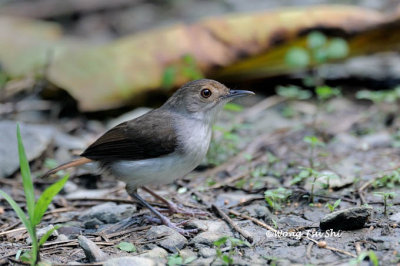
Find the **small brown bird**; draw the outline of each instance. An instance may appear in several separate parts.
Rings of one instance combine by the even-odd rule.
[[[225,86],[217,81],[206,79],[202,79],[187,83],[179,89],[159,108],[151,111],[135,119],[120,124],[109,130],[92,144],[82,153],[80,158],[49,171],[45,176],[52,174],[60,170],[85,164],[91,162],[97,163],[99,168],[118,179],[126,183],[126,188],[129,195],[139,201],[159,218],[162,223],[185,235],[194,231],[181,229],[139,196],[136,189],[141,188],[167,204],[172,212],[182,211],[176,205],[153,192],[145,186],[155,184],[165,184],[182,177],[198,166],[206,154],[210,143],[212,132],[212,126],[219,112],[225,104],[235,98],[255,94],[251,91],[239,90],[230,90]]]

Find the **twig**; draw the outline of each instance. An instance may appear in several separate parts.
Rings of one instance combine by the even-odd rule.
[[[239,233],[246,239],[251,243],[253,242],[253,238],[247,232],[243,230],[226,214],[219,208],[216,205],[212,204],[211,207],[212,210],[223,219],[235,230]]]
[[[0,236],[5,235],[12,233],[23,231],[26,231],[26,228],[24,227],[21,228],[13,229],[12,230],[4,231],[0,233]]]
[[[311,254],[312,248],[314,244],[314,242],[310,242],[308,246],[307,247],[306,257],[310,260],[311,260]]]
[[[356,258],[357,256],[351,253],[344,250],[339,249],[337,248],[331,247],[327,245],[319,245],[319,243],[321,243],[316,240],[306,236],[305,238],[315,243],[318,247],[323,248],[340,253]]]
[[[209,189],[213,189],[220,188],[226,186],[230,184],[232,184],[239,180],[243,178],[248,174],[246,173],[241,173],[235,176],[230,177],[224,180],[222,181],[224,182],[217,183],[209,187]]]
[[[355,242],[355,246],[356,252],[358,256],[361,254],[361,247],[359,242]]]
[[[143,227],[138,227],[129,229],[122,231],[108,234],[104,235],[108,238],[112,238],[125,234],[138,231],[146,230],[150,228],[152,226],[141,226]],[[95,234],[100,236],[102,235],[100,234]]]
[[[277,230],[266,224],[252,217],[238,213],[238,212],[231,210],[229,212],[234,215],[250,220],[256,224],[261,226],[271,231],[276,233],[278,231]],[[302,237],[311,241],[315,243],[318,247],[323,248],[337,252],[353,257],[356,257],[356,255],[350,253],[344,250],[343,250],[328,246],[329,245],[319,245],[319,243],[318,241],[307,236],[302,236]]]
[[[252,217],[237,212],[233,210],[229,210],[229,213],[242,218],[247,219],[258,225],[267,229],[275,233],[277,232],[277,230],[261,221]]]

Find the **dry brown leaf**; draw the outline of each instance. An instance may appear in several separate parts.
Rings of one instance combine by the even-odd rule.
[[[119,107],[136,99],[150,90],[162,88],[166,70],[175,70],[171,84],[177,86],[192,78],[181,67],[183,58],[188,55],[195,60],[197,69],[207,76],[224,80],[245,79],[289,73],[294,71],[284,63],[284,57],[287,50],[294,45],[304,46],[306,33],[314,29],[319,29],[329,36],[341,36],[348,39],[351,56],[373,52],[391,50],[399,47],[399,17],[388,17],[376,11],[349,6],[339,6],[335,5],[284,9],[247,14],[237,14],[206,19],[191,25],[180,24],[167,28],[153,30],[118,40],[106,45],[95,47],[89,46],[77,41],[67,42],[63,39],[53,40],[48,37],[38,39],[34,36],[24,45],[18,44],[13,52],[17,53],[23,48],[28,57],[37,54],[43,55],[45,49],[55,49],[56,53],[48,69],[48,79],[58,86],[66,90],[78,100],[80,109],[84,111],[96,111]],[[13,75],[27,73],[44,64],[45,60],[34,57],[28,63],[34,61],[26,67],[23,60],[18,61],[22,66],[15,66],[13,61],[4,53],[4,47],[10,47],[14,41],[18,43],[18,38],[14,36],[8,42],[7,46],[0,46],[0,62],[6,62],[6,70]],[[7,37],[0,26],[0,43]]]

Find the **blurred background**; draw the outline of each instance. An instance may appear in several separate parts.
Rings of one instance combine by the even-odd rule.
[[[255,97],[247,97],[226,106],[213,130],[213,136],[207,157],[193,173],[171,185],[162,187],[162,191],[194,206],[213,203],[222,208],[228,207],[261,219],[279,229],[314,228],[324,214],[340,209],[369,204],[379,211],[365,228],[334,240],[334,245],[361,256],[354,245],[358,243],[366,250],[375,250],[383,266],[399,263],[399,196],[395,197],[386,190],[399,194],[400,174],[400,6],[399,0],[163,0],[146,1],[142,0],[0,0],[0,186],[21,203],[25,200],[19,168],[16,132],[16,123],[21,124],[21,132],[36,189],[42,190],[55,181],[37,178],[50,169],[75,158],[100,135],[115,125],[158,107],[178,88],[187,81],[203,78],[215,79],[234,89],[248,89],[256,92]],[[80,234],[83,228],[96,231],[104,222],[89,224],[82,217],[83,211],[99,204],[98,198],[104,201],[129,198],[120,185],[114,180],[83,168],[71,170],[71,177],[51,210],[65,209],[48,216],[47,224],[72,221]],[[249,222],[245,225],[258,241],[256,248],[248,248],[235,264],[248,265],[275,263],[273,257],[286,259],[288,265],[299,262],[312,265],[348,263],[347,259],[321,249],[308,245],[306,257],[304,243],[261,239],[266,233]],[[44,256],[58,262],[84,261],[84,254],[76,247],[60,250],[57,246],[55,252]],[[16,217],[4,203],[0,210],[0,230],[11,229],[18,225]],[[20,232],[16,237],[3,235],[8,245],[2,252],[13,255],[27,236]],[[214,257],[209,251],[189,245],[199,258],[198,265],[209,265]],[[393,199],[393,226],[387,222],[386,201]],[[115,246],[106,247],[108,254],[116,254]],[[209,238],[222,234],[219,229],[208,234]],[[368,229],[368,241],[354,242],[365,237]],[[385,218],[380,210],[384,198]],[[116,211],[120,208],[106,207],[107,212]]]
[[[218,79],[230,86],[252,88],[266,95],[274,94],[277,85],[287,84],[313,85],[304,83],[304,73],[308,74],[318,72],[318,78],[330,84],[360,85],[375,88],[392,86],[398,82],[399,57],[396,52],[399,47],[398,27],[399,21],[398,2],[393,0],[377,1],[366,0],[342,1],[309,0],[301,1],[265,1],[253,0],[244,2],[235,0],[213,1],[178,0],[162,1],[120,0],[113,1],[93,0],[64,0],[6,1],[2,0],[0,6],[0,98],[3,104],[1,114],[13,112],[13,107],[5,103],[15,103],[30,97],[58,102],[57,106],[50,106],[63,114],[96,113],[105,111],[111,115],[120,113],[133,106],[156,106],[163,102],[177,87],[187,81],[203,77]],[[49,109],[51,102],[42,102],[34,108]],[[317,33],[311,36],[311,44],[307,37],[311,33]],[[372,55],[384,52],[378,56]]]

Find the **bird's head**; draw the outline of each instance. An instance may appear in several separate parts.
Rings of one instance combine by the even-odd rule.
[[[197,117],[208,117],[213,120],[218,112],[228,102],[236,98],[255,94],[253,92],[245,90],[231,90],[224,85],[214,80],[206,79],[192,81],[187,83],[177,90],[166,103],[165,105],[173,109],[190,114]]]

